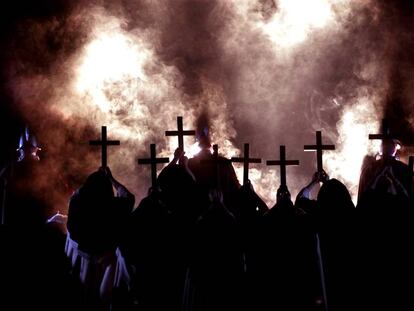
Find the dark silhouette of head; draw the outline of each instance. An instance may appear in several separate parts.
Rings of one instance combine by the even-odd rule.
[[[271,209],[275,208],[280,211],[289,213],[294,212],[294,207],[289,190],[288,190],[287,186],[280,186],[277,191],[277,200],[275,206]]]
[[[339,212],[343,210],[354,208],[351,196],[348,190],[344,184],[336,179],[333,178],[325,182],[320,189],[317,197],[317,201],[320,208],[322,212],[333,213]]]
[[[277,193],[277,201],[278,203],[282,203],[291,202],[291,196],[289,191],[286,185],[282,186],[282,185],[278,188]]]
[[[203,112],[199,117],[197,120],[196,133],[196,138],[201,149],[208,149],[211,147],[211,143],[209,133],[209,126],[210,128],[207,112]]]
[[[393,158],[395,157],[398,150],[401,145],[401,143],[396,139],[386,139],[384,140],[383,141],[381,147],[382,156],[385,158]]]
[[[167,203],[174,203],[181,202],[185,200],[186,196],[189,197],[188,191],[192,191],[194,186],[194,181],[192,178],[184,168],[178,165],[174,165],[166,168],[162,171],[158,177],[157,182],[161,190],[164,199],[167,200]]]
[[[80,189],[80,195],[86,199],[96,200],[103,201],[114,197],[114,194],[112,184],[110,180],[103,171],[98,170],[88,176],[84,184]]]

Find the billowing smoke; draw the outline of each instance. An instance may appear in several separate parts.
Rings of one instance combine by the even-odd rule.
[[[208,116],[212,143],[218,143],[220,152],[227,156],[237,156],[245,142],[250,142],[252,156],[267,159],[278,158],[279,144],[286,144],[288,158],[301,160],[300,168],[288,168],[288,184],[293,196],[310,179],[315,167],[315,155],[303,152],[303,145],[315,143],[315,130],[322,130],[324,142],[336,144],[336,152],[326,152],[325,167],[330,175],[344,181],[355,194],[363,154],[375,151],[375,145],[368,141],[368,133],[376,132],[383,115],[390,119],[392,127],[406,145],[412,143],[414,119],[412,103],[413,62],[410,55],[413,44],[411,24],[412,5],[377,1],[329,0],[250,0],[230,1],[196,0],[158,1],[75,1],[39,18],[25,18],[16,24],[16,36],[8,42],[12,51],[7,58],[8,87],[14,103],[37,135],[44,150],[44,159],[34,173],[39,180],[36,186],[39,194],[47,193],[51,209],[65,210],[70,191],[81,183],[84,176],[99,166],[99,151],[90,147],[87,141],[98,138],[101,125],[107,125],[109,139],[121,139],[121,147],[110,147],[109,164],[115,175],[135,193],[138,200],[144,196],[149,185],[149,169],[137,165],[137,157],[148,157],[150,143],[155,143],[160,156],[172,156],[177,139],[164,137],[164,130],[175,130],[177,116],[183,116],[185,129],[195,129],[200,114]],[[252,167],[251,178],[257,190],[269,203],[273,203],[278,183],[278,172],[263,165]],[[186,138],[187,153],[191,154],[195,144],[194,138]]]

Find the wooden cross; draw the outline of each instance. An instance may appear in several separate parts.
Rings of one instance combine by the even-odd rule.
[[[323,145],[322,142],[322,136],[321,131],[316,131],[316,145],[305,145],[304,148],[305,151],[316,151],[317,153],[317,171],[322,173],[323,169],[323,163],[322,154],[323,150],[335,150],[335,146],[333,145]]]
[[[138,164],[144,165],[146,164],[150,164],[151,166],[151,178],[152,186],[155,190],[156,185],[157,175],[157,167],[156,169],[157,164],[165,163],[169,163],[169,158],[156,158],[156,145],[154,144],[150,144],[150,158],[138,159]]]
[[[178,136],[178,146],[183,152],[184,150],[184,136],[195,136],[196,134],[197,133],[193,130],[183,130],[183,120],[182,116],[178,116],[177,119],[177,130],[175,131],[165,131],[165,135],[168,136]]]
[[[107,167],[107,147],[109,146],[116,145],[120,145],[120,141],[118,140],[107,140],[107,130],[106,126],[102,126],[101,131],[101,140],[93,140],[89,141],[89,145],[96,146],[101,146],[101,166],[103,167]]]
[[[243,185],[247,185],[249,178],[249,163],[261,163],[261,159],[259,158],[249,158],[249,144],[245,142],[244,147],[244,157],[232,157],[230,162],[243,163]]]
[[[382,125],[381,127],[382,133],[376,134],[369,134],[369,139],[372,140],[382,140],[382,141],[391,139],[395,138],[390,134],[390,131],[387,120],[385,119],[382,120]]]
[[[286,166],[291,165],[299,165],[299,161],[297,160],[286,160],[286,149],[284,145],[280,145],[280,160],[270,160],[266,161],[266,165],[270,166],[271,165],[279,165],[280,167],[280,182],[281,186],[286,186]]]

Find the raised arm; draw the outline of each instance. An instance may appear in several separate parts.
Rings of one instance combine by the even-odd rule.
[[[129,198],[133,198],[135,201],[135,197],[127,188],[114,178],[108,166],[104,168],[100,168],[100,170],[103,170],[105,174],[110,180],[113,186],[116,191],[116,196],[118,197]]]
[[[316,184],[320,182],[324,183],[325,181],[329,180],[329,176],[327,175],[325,171],[320,172],[322,173],[316,172],[315,172],[310,183],[303,188],[301,190],[298,194],[296,198],[296,200],[303,198],[308,199],[310,199],[310,193]]]

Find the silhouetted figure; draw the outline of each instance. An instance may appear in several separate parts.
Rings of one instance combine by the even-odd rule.
[[[7,189],[1,189],[0,197],[6,209],[1,217],[4,222],[0,226],[0,243],[1,247],[0,266],[0,286],[2,290],[0,296],[0,310],[23,310],[27,309],[54,310],[73,310],[76,306],[74,299],[62,305],[62,298],[64,294],[74,298],[69,273],[69,263],[64,253],[65,241],[65,232],[60,230],[53,221],[46,223],[46,210],[48,206],[45,203],[34,190],[44,178],[42,167],[44,160],[40,160],[38,152],[40,148],[34,135],[26,127],[19,140],[15,155],[0,169],[0,179],[6,182]]]
[[[236,217],[241,224],[246,224],[253,223],[257,221],[257,219],[264,215],[269,209],[265,202],[263,200],[255,191],[250,181],[246,184],[240,187],[237,193],[237,205],[238,207]]]
[[[366,156],[363,163],[359,182],[358,201],[365,200],[363,197],[366,193],[368,197],[377,193],[382,194],[388,193],[397,197],[402,200],[409,200],[413,183],[413,178],[412,171],[410,171],[409,166],[398,160],[397,153],[401,145],[401,143],[391,135],[385,120],[383,120],[382,130],[383,134],[374,134],[370,135],[369,139],[378,139],[382,140],[381,149],[381,153],[374,157],[370,156]]]
[[[258,272],[257,270],[261,263],[258,257],[258,242],[263,238],[260,234],[259,230],[261,217],[268,211],[268,207],[260,197],[254,190],[249,178],[249,165],[252,163],[261,163],[261,158],[250,158],[250,145],[245,142],[244,147],[243,157],[232,157],[230,161],[237,163],[243,163],[243,184],[237,192],[235,208],[233,212],[240,227],[241,241],[245,257],[244,262],[245,266],[245,270],[243,290],[244,310],[254,309],[256,307],[255,286]]]
[[[152,181],[153,186],[150,190],[149,195],[143,199],[133,213],[129,223],[127,233],[121,247],[121,252],[132,272],[129,287],[134,307],[140,310],[181,310],[181,305],[186,267],[187,263],[188,241],[191,235],[190,228],[199,214],[195,203],[196,189],[194,177],[187,167],[187,159],[181,149],[176,149],[173,159],[161,172],[158,178]],[[151,158],[156,158],[154,154]]]
[[[363,195],[357,206],[357,213],[358,253],[360,259],[358,273],[358,298],[364,308],[410,309],[414,307],[410,298],[413,287],[410,282],[414,275],[412,268],[412,263],[414,259],[410,245],[412,245],[414,234],[412,225],[413,213],[412,205],[400,197],[388,192],[370,191]],[[379,301],[377,297],[383,297]]]
[[[190,263],[187,275],[185,292],[183,304],[183,311],[195,311],[202,310],[209,311],[240,310],[243,306],[242,302],[244,298],[242,294],[245,268],[244,254],[240,236],[239,226],[235,218],[228,210],[223,202],[223,196],[219,190],[212,190],[210,193],[210,205],[208,209],[199,219],[196,225],[193,242],[191,249]]]
[[[317,249],[319,255],[320,277],[322,286],[323,298],[327,310],[353,310],[355,307],[355,287],[356,279],[355,264],[356,260],[355,237],[355,208],[350,195],[345,185],[335,179],[331,179],[324,171],[314,174],[311,182],[299,192],[295,205],[305,210],[312,223],[317,235],[318,242]],[[313,188],[320,183],[322,184],[317,196],[317,200],[310,200],[310,194]]]
[[[31,309],[42,310],[74,310],[78,308],[77,299],[77,292],[70,275],[70,263],[64,252],[66,235],[57,227],[50,222],[28,227],[27,228],[13,225],[0,226],[0,244],[2,248],[0,259],[0,285],[2,289],[0,296],[0,310],[27,310]]]
[[[170,283],[172,278],[171,273],[174,263],[172,259],[176,254],[174,252],[173,237],[174,233],[172,223],[172,215],[163,201],[161,197],[161,192],[157,189],[151,189],[149,195],[141,200],[139,204],[133,212],[126,229],[126,233],[124,239],[121,244],[121,253],[131,271],[129,284],[130,292],[130,296],[134,310],[169,310],[171,303],[169,290],[171,289]]]
[[[30,227],[35,230],[44,225],[46,210],[45,202],[36,195],[33,185],[38,183],[44,177],[39,174],[43,164],[38,153],[41,150],[34,135],[30,132],[27,126],[19,139],[18,146],[15,157],[8,162],[1,170],[0,178],[4,181],[0,186],[3,193],[1,195],[2,203],[2,223],[23,228],[21,229]]]
[[[412,173],[407,165],[398,160],[397,154],[400,143],[390,132],[385,120],[383,120],[382,133],[370,135],[369,139],[378,139],[382,140],[381,153],[375,157],[366,156],[362,165],[359,188],[357,210],[358,253],[360,258],[358,272],[359,277],[358,288],[358,298],[364,308],[412,309],[413,305],[409,297],[413,287],[404,285],[414,276],[412,272],[411,263],[414,259],[408,245],[412,245],[414,233],[412,229],[413,210],[410,195],[412,187]],[[375,297],[382,297],[381,302],[376,301]]]
[[[181,310],[185,281],[186,272],[189,265],[189,256],[190,256],[196,222],[203,211],[200,206],[199,201],[199,189],[196,184],[195,178],[188,166],[188,159],[179,147],[175,152],[173,161],[161,171],[158,180],[164,202],[171,213],[171,230],[168,234],[173,248],[171,259],[171,267],[168,294],[170,301],[169,310]]]
[[[324,272],[328,309],[329,311],[342,310],[357,310],[354,290],[357,276],[355,269],[355,263],[358,257],[354,246],[355,242],[355,207],[346,186],[336,179],[329,179],[324,182],[318,193],[315,214],[316,225],[320,243],[320,248]]]
[[[413,212],[412,203],[409,198],[412,187],[412,174],[408,166],[398,160],[397,153],[399,142],[386,133],[382,136],[382,154],[376,158],[367,156],[364,161],[361,171],[357,209],[357,216],[358,250],[360,258],[358,272],[359,277],[358,288],[358,298],[362,306],[366,308],[413,309],[409,293],[413,290],[413,286],[407,286],[414,275],[411,264],[414,259],[409,246],[413,243],[414,233],[412,227]],[[377,301],[376,297],[382,297],[381,301]]]
[[[68,234],[66,244],[66,254],[71,259],[72,267],[72,273],[79,282],[83,298],[83,307],[96,310],[108,310],[111,303],[116,265],[116,250],[119,244],[125,224],[130,214],[134,204],[135,198],[128,190],[113,177],[108,167],[104,167],[89,175],[85,182],[73,195],[70,199],[67,224]],[[117,195],[114,197],[114,187]]]
[[[321,295],[317,265],[316,240],[314,231],[302,210],[295,208],[290,198],[290,194],[286,186],[278,188],[276,205],[266,213],[263,219],[261,234],[264,238],[261,243],[260,257],[261,263],[257,287],[258,292],[257,296],[258,310],[318,310],[320,306],[320,299]]]
[[[245,257],[241,240],[239,224],[231,211],[237,208],[236,201],[237,191],[240,186],[233,167],[229,159],[219,156],[217,144],[213,146],[214,153],[210,151],[211,146],[208,131],[208,126],[204,126],[199,121],[197,137],[201,151],[193,158],[189,160],[188,167],[194,175],[201,194],[198,201],[204,212],[199,218],[196,224],[191,247],[191,251],[183,301],[183,310],[187,311],[206,310],[216,311],[225,310],[239,310],[242,304],[243,279],[245,271]]]
[[[30,131],[27,125],[23,134],[22,133],[19,139],[19,143],[18,147],[16,151],[18,152],[18,157],[17,161],[20,162],[26,159],[31,158],[32,160],[39,161],[40,159],[38,153],[41,149],[38,144],[36,138]]]
[[[301,189],[297,195],[295,202],[296,207],[301,209],[306,212],[306,213],[310,218],[314,218],[315,216],[316,204],[316,200],[311,200],[311,194],[314,188],[321,183],[326,182],[329,178],[325,171],[320,172],[315,172],[311,180],[308,185]],[[312,222],[316,222],[315,218]]]
[[[218,151],[211,153],[211,144],[209,134],[208,126],[198,126],[197,135],[197,140],[201,151],[188,161],[188,167],[194,175],[198,186],[200,187],[201,195],[202,193],[201,201],[207,207],[209,203],[208,197],[211,189],[216,189],[219,184],[221,193],[223,194],[223,201],[227,208],[232,211],[236,208],[234,200],[238,189],[240,188],[240,184],[238,180],[234,169],[230,160],[218,154]]]
[[[173,160],[160,172],[158,179],[158,184],[161,191],[163,200],[171,212],[188,226],[190,224],[195,223],[196,219],[201,215],[201,211],[198,205],[198,197],[199,195],[195,177],[189,168],[188,163],[188,159],[180,149],[176,149],[175,151]]]
[[[240,236],[245,256],[245,279],[243,297],[245,301],[245,310],[254,310],[257,306],[255,293],[258,274],[258,270],[261,266],[258,247],[263,239],[265,238],[261,233],[261,221],[263,216],[269,209],[267,205],[255,191],[249,180],[238,190],[237,197],[237,208],[235,216],[240,228]]]

